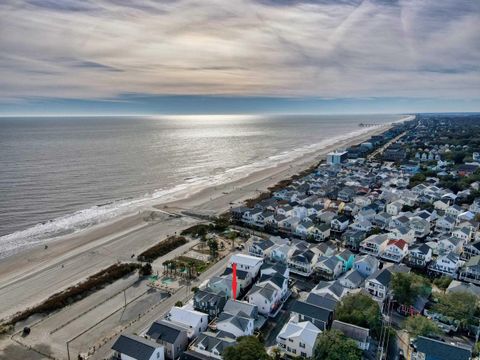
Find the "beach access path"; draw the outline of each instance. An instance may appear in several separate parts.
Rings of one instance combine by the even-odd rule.
[[[0,318],[5,318],[24,308],[37,304],[54,293],[71,286],[118,261],[131,261],[133,256],[170,235],[201,221],[197,218],[187,216],[173,217],[165,213],[154,221],[145,221],[145,216],[153,210],[178,213],[185,211],[205,215],[217,215],[228,210],[231,206],[240,205],[244,200],[257,196],[260,192],[324,159],[326,154],[334,149],[347,147],[364,141],[373,135],[382,133],[388,129],[387,125],[365,129],[362,134],[342,140],[291,162],[282,164],[253,173],[240,180],[202,190],[185,199],[165,204],[159,204],[142,212],[126,217],[50,242],[47,250],[40,245],[0,261]]]

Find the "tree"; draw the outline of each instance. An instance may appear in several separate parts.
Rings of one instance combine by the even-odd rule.
[[[266,352],[264,345],[254,336],[247,336],[243,337],[238,337],[236,345],[232,346],[226,348],[223,354],[223,360],[271,360],[270,356]]]
[[[177,301],[175,304],[176,307],[182,307],[183,306],[183,302],[181,301]]]
[[[435,323],[431,320],[421,315],[415,315],[417,316],[410,317],[405,321],[404,325],[406,329],[412,337],[423,336],[427,336],[441,333],[441,331]]]
[[[359,293],[357,294],[350,294],[343,298],[341,303],[336,312],[336,319],[352,324],[370,329],[375,337],[380,335],[382,321],[381,310],[377,302],[376,302],[369,296],[365,294]]]
[[[448,287],[452,281],[453,280],[451,277],[445,276],[441,276],[443,277],[437,278],[433,281],[433,284],[437,286],[440,289],[445,292]]]
[[[152,267],[150,263],[145,263],[147,264],[141,265],[143,266],[139,268],[139,274],[142,276],[148,276],[152,274]]]
[[[456,292],[454,293],[438,294],[438,303],[434,305],[433,310],[439,313],[459,321],[464,328],[468,324],[472,323],[477,306],[476,296],[466,292]]]
[[[213,238],[208,241],[209,251],[210,249],[210,254],[212,258],[216,258],[218,255],[218,241],[215,239]]]
[[[400,304],[409,306],[414,304],[419,296],[428,296],[431,292],[431,287],[427,279],[415,274],[411,273],[394,273],[391,284],[394,299]]]
[[[358,348],[356,343],[354,340],[346,338],[342,333],[336,330],[332,330],[328,331],[324,331],[320,336],[312,358],[314,360],[360,360],[362,357],[362,351]]]

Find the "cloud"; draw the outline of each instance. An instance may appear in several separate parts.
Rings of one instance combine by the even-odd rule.
[[[0,5],[0,100],[9,101],[34,97],[84,99],[114,98],[123,93],[137,93],[155,95],[210,95],[343,98],[387,97],[442,98],[480,98],[480,2],[467,0],[400,0],[396,1],[364,0],[325,1],[221,0],[135,1],[117,0],[79,1],[67,0],[5,0]]]

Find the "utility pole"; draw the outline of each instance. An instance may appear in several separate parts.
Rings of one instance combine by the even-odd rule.
[[[66,342],[67,354],[68,360],[72,359],[70,358],[69,345],[69,341]]]

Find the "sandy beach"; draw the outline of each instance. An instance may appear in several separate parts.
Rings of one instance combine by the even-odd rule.
[[[344,148],[361,142],[373,135],[381,133],[388,129],[389,125],[367,128],[362,134],[346,138],[317,151],[305,155],[298,159],[256,172],[236,181],[202,189],[180,200],[155,204],[136,213],[116,219],[64,237],[49,241],[47,250],[43,245],[25,250],[0,261],[0,318],[5,318],[22,309],[40,302],[52,294],[76,283],[101,269],[117,261],[127,261],[143,250],[164,238],[200,221],[188,216],[171,216],[187,211],[198,214],[213,215],[225,212],[232,206],[239,205],[246,199],[254,197],[271,186],[299,172],[323,159],[327,153],[337,148]]]

